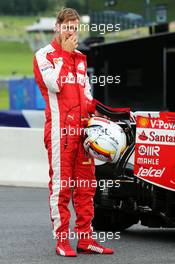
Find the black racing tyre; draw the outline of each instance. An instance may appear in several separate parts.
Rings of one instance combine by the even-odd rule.
[[[135,216],[122,211],[116,210],[112,210],[104,209],[99,207],[95,207],[94,210],[94,218],[92,222],[92,227],[93,225],[94,230],[109,231],[122,231],[128,228],[137,223],[139,219]]]

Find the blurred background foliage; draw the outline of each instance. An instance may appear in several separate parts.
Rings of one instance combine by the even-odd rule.
[[[98,1],[92,0],[7,0],[0,0],[0,15],[21,15],[19,16],[27,15],[39,15],[44,14],[51,15],[55,15],[56,10],[64,6],[68,7],[72,7],[78,10],[79,14],[87,14],[92,11],[100,11],[110,9],[106,4],[109,0],[102,0]],[[116,0],[115,2],[116,4],[112,6],[112,10],[127,11],[144,15],[145,9],[145,5],[148,0]],[[165,1],[157,0],[150,0],[150,6],[153,10],[157,4],[167,4],[168,10],[168,21],[173,21],[175,18],[174,10],[175,8],[175,0],[163,0]]]
[[[90,15],[91,12],[96,11],[114,10],[122,12],[130,12],[145,16],[145,6],[148,0],[115,0],[113,6],[105,5],[110,0],[35,0],[0,0],[0,78],[8,78],[22,76],[32,76],[33,74],[32,64],[33,56],[33,52],[30,48],[27,34],[26,27],[35,23],[38,22],[41,17],[55,17],[58,10],[65,6],[74,8],[82,15]],[[167,5],[168,22],[175,21],[175,0],[150,0],[149,5],[152,15],[151,19],[155,22],[155,9],[157,4],[163,3]],[[133,37],[136,35],[147,34],[148,29],[142,28],[137,28],[130,30],[124,30],[120,32],[119,36],[114,36],[115,40],[125,39],[129,36]],[[0,94],[0,108],[8,108],[8,103],[5,86],[1,85]],[[105,36],[106,41],[111,41],[111,34]]]

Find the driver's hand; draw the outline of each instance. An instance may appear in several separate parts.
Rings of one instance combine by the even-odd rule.
[[[73,33],[67,40],[64,35],[62,38],[61,45],[62,49],[67,51],[69,52],[73,52],[78,46],[78,39],[76,31],[75,33]]]

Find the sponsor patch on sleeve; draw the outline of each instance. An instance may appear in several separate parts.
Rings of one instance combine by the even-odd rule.
[[[41,72],[43,72],[54,67],[53,66],[50,62],[43,62],[45,63],[41,63],[39,66]]]
[[[51,65],[47,65],[49,66],[42,67],[39,69],[43,72],[49,69],[53,68],[53,66]]]

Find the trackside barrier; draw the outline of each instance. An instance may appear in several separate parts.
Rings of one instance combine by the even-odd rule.
[[[49,177],[49,170],[47,157],[47,153],[44,146],[43,139],[44,133],[43,129],[44,119],[44,112],[32,111],[25,110],[27,111],[23,113],[24,115],[29,127],[15,127],[5,126],[0,126],[0,185],[23,186],[44,187],[48,187]],[[155,117],[159,115],[159,112],[135,112],[134,116],[141,115],[147,116],[149,114]],[[134,162],[134,152],[129,161],[133,164]],[[96,165],[100,165],[104,163],[96,160]],[[2,112],[2,117],[4,114]]]
[[[0,126],[6,127],[4,126],[11,127],[25,127],[38,128],[42,128],[44,127],[45,119],[45,115],[43,110],[1,110],[0,113]]]
[[[43,129],[39,128],[24,128],[4,127],[0,127],[0,181],[0,185],[20,186],[43,187],[47,187],[49,179],[48,178],[48,174],[49,170],[48,166],[47,155],[44,145],[43,140]]]
[[[9,93],[10,109],[12,110],[33,109],[44,109],[45,107],[45,102],[43,98],[36,82],[34,78],[23,78],[21,79],[15,79],[9,80],[8,87],[9,85]]]

